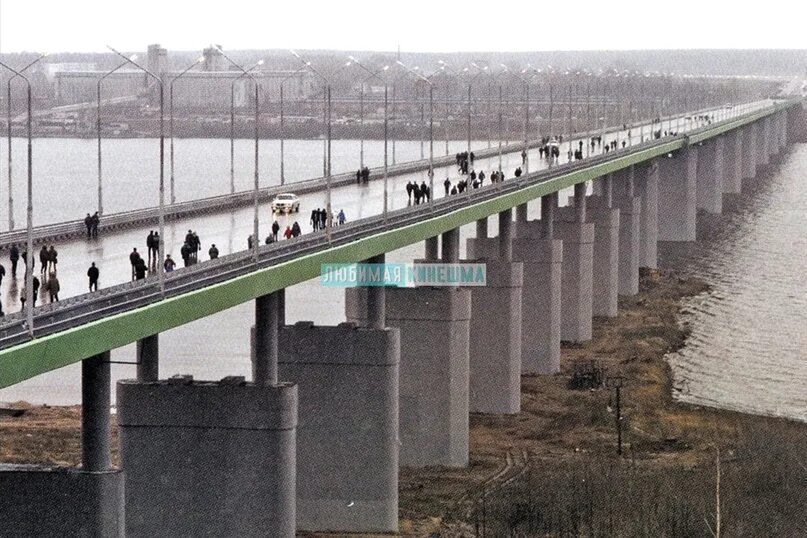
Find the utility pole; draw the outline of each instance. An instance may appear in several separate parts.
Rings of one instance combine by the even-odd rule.
[[[621,392],[624,382],[624,377],[620,376],[612,376],[607,378],[606,382],[606,386],[615,389],[615,409],[616,413],[615,423],[617,431],[617,453],[621,456],[623,452],[622,449],[622,426],[621,403]]]

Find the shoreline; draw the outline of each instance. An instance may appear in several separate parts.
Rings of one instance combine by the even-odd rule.
[[[479,503],[506,494],[514,483],[533,479],[542,470],[562,465],[590,465],[604,461],[619,465],[631,465],[655,472],[665,469],[699,469],[713,460],[715,446],[736,450],[755,439],[751,435],[760,429],[807,444],[807,424],[797,421],[692,405],[674,400],[673,374],[665,356],[687,344],[688,326],[681,322],[685,300],[710,290],[707,284],[695,278],[681,278],[671,271],[642,271],[638,296],[620,298],[617,318],[594,318],[593,339],[583,345],[562,345],[560,374],[549,376],[522,376],[522,411],[518,416],[470,415],[470,465],[464,469],[430,468],[421,469],[401,468],[399,486],[400,534],[404,536],[426,536],[436,531],[442,536],[474,535],[474,518],[478,518]],[[31,406],[22,417],[0,416],[0,461],[8,463],[48,463],[74,466],[80,459],[80,407]],[[623,375],[622,403],[624,446],[623,456],[617,456],[613,391],[605,387],[582,390],[567,387],[576,364],[587,362],[595,358],[608,375]],[[116,423],[113,419],[113,460],[117,461]],[[558,484],[546,483],[549,490]]]

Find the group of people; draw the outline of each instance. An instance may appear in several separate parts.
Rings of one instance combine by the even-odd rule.
[[[326,209],[322,208],[315,208],[311,213],[310,223],[314,231],[323,230],[327,227],[328,214]],[[337,215],[335,224],[340,225],[344,224],[346,221],[346,216],[344,210],[341,208]]]
[[[424,180],[419,186],[416,182],[408,181],[406,186],[406,190],[408,198],[408,205],[412,205],[413,201],[415,205],[428,202],[431,197],[430,187],[429,187]]]
[[[370,172],[369,168],[365,166],[365,167],[358,169],[356,173],[356,178],[357,184],[368,184],[370,177]]]
[[[473,165],[475,157],[473,152],[464,151],[456,154],[455,158],[459,173],[462,175],[467,175],[469,172],[469,168]]]
[[[180,252],[185,268],[198,262],[198,251],[201,250],[201,241],[195,231],[189,230],[186,235],[184,243],[180,249]]]
[[[88,212],[84,218],[84,222],[86,229],[87,238],[97,238],[98,234],[98,228],[100,220],[99,212],[97,211],[91,216]]]
[[[33,274],[31,280],[33,304],[36,305],[40,290],[46,291],[51,302],[59,301],[60,284],[57,274],[58,253],[54,246],[43,245],[39,252],[41,281],[37,275]],[[22,257],[25,268],[23,278],[23,284],[28,278],[28,251],[21,251],[16,244],[12,244],[9,249],[9,257],[11,264],[11,277],[16,283],[18,262]],[[29,295],[24,284],[18,295],[23,309]],[[0,285],[6,274],[6,268],[0,263]],[[35,271],[35,258],[31,256],[31,271]],[[5,314],[2,309],[2,304],[0,304],[0,316]]]

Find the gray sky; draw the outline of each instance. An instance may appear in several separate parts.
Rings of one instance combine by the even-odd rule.
[[[220,43],[225,49],[320,48],[393,51],[400,43],[401,51],[421,52],[703,48],[807,48],[807,33],[803,28],[807,6],[803,1],[770,0],[752,3],[741,0],[675,0],[667,2],[648,0],[588,0],[547,2],[540,0],[497,0],[493,2],[432,0],[273,0],[229,0],[224,2],[153,0],[122,2],[111,0],[0,0],[0,45],[2,52],[29,51],[54,52],[104,51],[107,43],[123,50],[143,50],[148,43],[159,43],[171,50],[198,50],[212,43]],[[497,6],[495,11],[485,10],[485,5]]]

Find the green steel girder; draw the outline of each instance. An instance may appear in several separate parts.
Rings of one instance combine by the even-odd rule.
[[[362,261],[372,256],[401,248],[560,190],[655,158],[736,129],[801,102],[795,100],[780,103],[688,137],[684,136],[663,144],[559,176],[552,179],[461,208],[448,214],[427,219],[395,230],[387,231],[321,252],[305,255],[252,273],[127,312],[117,314],[51,335],[38,338],[0,351],[0,389],[38,375],[131,343],[147,336],[160,333],[230,308],[264,295],[319,276],[321,263],[349,263]]]

